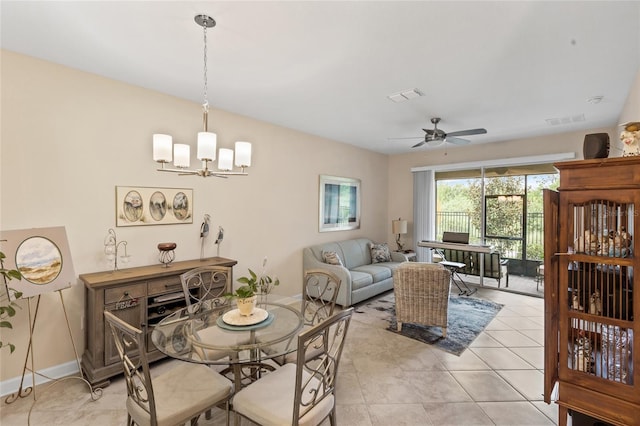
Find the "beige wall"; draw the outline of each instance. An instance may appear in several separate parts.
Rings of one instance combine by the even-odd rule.
[[[633,85],[630,91],[623,110],[619,120],[619,124],[620,124],[632,121],[640,121],[640,69],[637,75]]]
[[[165,95],[1,50],[0,230],[65,225],[77,274],[105,270],[109,267],[103,257],[103,240],[109,227],[115,227],[115,186],[184,187],[194,189],[194,224],[186,225],[116,228],[119,239],[127,240],[133,267],[157,262],[157,242],[176,241],[178,261],[199,257],[199,228],[204,213],[210,214],[213,230],[222,225],[227,232],[220,255],[238,260],[236,275],[259,265],[265,255],[269,257],[269,270],[282,279],[281,292],[299,294],[302,247],[322,242],[364,236],[393,243],[390,220],[399,217],[409,219],[409,234],[403,239],[412,247],[413,199],[412,167],[574,151],[580,159],[584,132],[458,148],[414,152],[390,157],[215,109],[210,112],[210,128],[217,132],[220,146],[231,146],[235,140],[253,141],[253,164],[248,177],[227,179],[184,177],[158,173],[151,157],[151,134],[158,132],[171,133],[176,141],[191,143],[201,126],[201,106]],[[318,233],[318,177],[321,173],[362,179],[362,218],[360,231]],[[57,295],[44,295],[35,336],[37,370],[74,360]],[[28,338],[26,301],[11,330],[0,329],[2,341],[10,340],[18,346],[15,354],[0,349],[0,382],[20,375]],[[76,343],[81,352],[85,342],[80,326],[84,311],[84,289],[77,284],[63,293]],[[639,74],[622,116],[636,120],[640,117]],[[615,145],[618,129],[595,129],[609,133]],[[205,255],[215,255],[215,248],[210,239]],[[612,149],[612,156],[620,155],[620,148]]]
[[[253,163],[248,176],[228,179],[189,177],[158,173],[152,158],[151,139],[154,132],[168,132],[178,141],[192,144],[202,125],[200,105],[2,50],[0,228],[4,230],[64,225],[66,229],[76,274],[106,270],[110,267],[103,257],[103,241],[108,229],[115,226],[115,186],[184,187],[194,189],[194,224],[115,228],[119,239],[127,240],[132,266],[157,263],[157,243],[165,241],[177,242],[176,260],[195,259],[200,255],[200,224],[205,213],[210,214],[212,228],[225,227],[226,235],[220,255],[238,260],[235,275],[244,274],[248,267],[259,268],[264,255],[269,257],[268,270],[281,278],[280,292],[297,295],[301,292],[302,247],[320,242],[366,236],[378,241],[385,241],[390,220],[387,216],[387,156],[214,109],[210,113],[210,128],[218,133],[218,145],[231,147],[235,140],[253,141]],[[362,179],[362,215],[360,230],[318,233],[318,182],[320,173]],[[48,294],[43,298],[35,335],[36,368],[41,369],[74,360],[57,294]],[[10,356],[8,350],[0,350],[0,382],[20,375],[28,338],[26,302],[22,302],[12,332],[2,328],[2,341],[16,343],[17,351]],[[84,288],[77,284],[63,292],[76,342],[81,351],[85,345],[80,325],[84,310]],[[210,238],[205,255],[215,255],[214,238]]]

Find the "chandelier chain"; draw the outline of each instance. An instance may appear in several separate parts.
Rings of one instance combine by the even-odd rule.
[[[204,50],[204,56],[203,54],[204,62],[204,92],[203,94],[204,98],[203,105],[206,110],[208,107],[208,94],[207,63],[207,26],[205,25],[203,26]]]

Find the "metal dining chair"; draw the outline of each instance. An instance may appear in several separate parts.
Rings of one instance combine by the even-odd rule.
[[[305,271],[302,296],[302,305],[301,310],[303,317],[305,330],[327,319],[334,313],[336,305],[336,301],[341,284],[341,279],[334,274],[325,270],[315,269]],[[295,351],[282,356],[276,357],[273,360],[280,365],[296,362],[297,354]],[[313,357],[314,353],[310,352],[306,356]],[[290,341],[290,345],[295,344],[295,341]]]
[[[180,275],[181,282],[187,308],[189,312],[194,313],[201,309],[207,309],[228,304],[230,300],[223,295],[231,292],[231,284],[229,273],[229,268],[213,266],[203,266],[188,271]]]
[[[145,336],[141,330],[127,323],[110,312],[104,311],[105,320],[111,330],[123,368],[127,391],[127,425],[179,425],[189,421],[194,425],[202,413],[207,412],[217,406],[223,405],[227,416],[226,420],[229,425],[229,401],[233,394],[233,385],[225,377],[204,365],[182,362],[174,368],[158,376],[151,379],[145,348]]]
[[[233,408],[235,412],[235,424],[239,425],[242,416],[258,424],[266,426],[287,425],[297,426],[301,424],[312,426],[321,424],[328,417],[332,426],[337,426],[335,390],[337,372],[348,329],[353,312],[353,307],[335,314],[300,334],[297,340],[297,362],[286,364],[244,388],[234,395]],[[308,359],[307,353],[317,351],[317,356]]]
[[[230,293],[232,285],[228,268],[213,266],[203,266],[188,271],[180,275],[187,311],[192,316],[203,310],[219,309],[230,303],[225,294]],[[194,342],[194,353],[203,360],[220,360],[228,357],[231,363],[238,362],[238,353],[234,351],[228,351],[206,348]],[[208,327],[200,333],[210,334],[205,340],[226,343],[232,346],[247,342],[237,341],[236,337],[220,330],[216,327]],[[226,376],[232,374],[233,370],[229,367],[220,372]],[[195,337],[205,337],[200,335]]]
[[[333,315],[336,305],[336,301],[341,284],[340,278],[334,274],[325,270],[315,269],[305,271],[304,278],[302,310],[305,325],[312,326],[317,324]]]

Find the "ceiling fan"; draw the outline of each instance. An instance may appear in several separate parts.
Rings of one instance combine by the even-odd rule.
[[[467,136],[487,133],[486,129],[482,128],[472,129],[447,133],[437,127],[439,122],[441,121],[441,118],[435,117],[430,120],[434,125],[434,129],[422,129],[425,133],[424,140],[412,146],[412,148],[418,147],[427,144],[430,146],[437,146],[445,142],[447,142],[459,145],[464,145],[470,143],[469,140],[460,138],[457,136]]]

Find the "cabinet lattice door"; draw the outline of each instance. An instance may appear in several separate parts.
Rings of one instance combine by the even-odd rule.
[[[555,164],[560,171],[560,187],[558,192],[545,191],[545,263],[550,266],[545,268],[545,401],[550,402],[554,383],[558,384],[557,402],[560,406],[559,424],[565,425],[567,410],[575,410],[614,424],[640,425],[640,406],[638,344],[639,325],[633,313],[638,310],[638,301],[634,301],[634,274],[639,259],[635,254],[639,248],[635,236],[640,238],[638,213],[640,208],[640,159],[630,158],[578,161]]]

